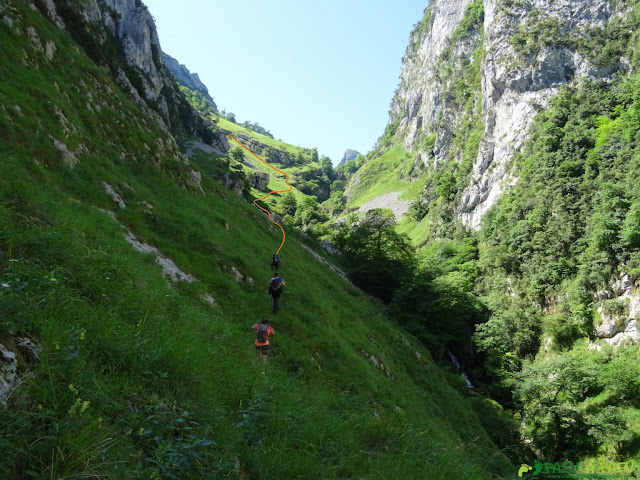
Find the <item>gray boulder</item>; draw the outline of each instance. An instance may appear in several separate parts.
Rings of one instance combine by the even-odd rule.
[[[241,196],[245,188],[245,177],[243,172],[233,172],[229,171],[222,177],[221,181],[224,186],[235,193]]]
[[[262,172],[252,172],[248,178],[248,182],[250,186],[259,190],[265,190],[268,188],[269,178],[269,174]]]

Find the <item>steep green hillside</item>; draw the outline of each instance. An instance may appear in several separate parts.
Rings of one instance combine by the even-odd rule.
[[[494,315],[477,333],[477,344],[488,355],[491,373],[502,386],[515,385],[515,396],[528,420],[527,428],[543,452],[571,451],[640,457],[638,445],[640,406],[636,380],[624,380],[629,375],[637,380],[640,371],[635,320],[636,287],[640,272],[640,199],[638,188],[640,166],[637,136],[640,129],[639,75],[619,79],[612,85],[587,83],[563,90],[536,122],[526,150],[515,164],[520,177],[517,185],[488,214],[480,234],[481,243],[479,291],[485,295]],[[554,373],[570,378],[569,370],[585,362],[579,375],[583,386],[552,401],[547,391],[526,389],[517,383]],[[567,426],[560,431],[538,419],[555,415]],[[611,338],[622,331],[627,333],[615,341]],[[551,413],[558,403],[563,413]]]
[[[403,191],[402,199],[413,198],[422,191],[423,183],[417,183],[411,184],[409,173],[407,170],[410,166],[412,160],[411,155],[400,145],[396,145],[383,154],[365,163],[355,174],[352,188],[348,190],[347,196],[348,200],[347,207],[356,207],[369,200],[381,194],[398,191]]]
[[[315,193],[322,194],[330,189],[329,180],[334,174],[328,159],[323,158],[320,163],[305,159],[304,152],[309,150],[293,146],[295,154],[290,157],[286,150],[288,145],[278,141],[272,140],[280,149],[273,148],[258,142],[251,135],[260,135],[232,123],[220,119],[219,123],[223,123],[223,128],[230,124],[232,129],[223,132],[233,131],[228,138],[230,147],[226,156],[200,144],[187,143],[190,159],[205,173],[229,186],[237,186],[238,190],[242,190],[247,201],[251,202],[255,199],[264,197],[269,191],[287,191],[292,186],[291,194],[274,193],[265,201],[271,212],[281,216],[286,224],[298,227],[317,238],[328,230],[324,223],[329,218],[318,206],[318,197]],[[289,176],[289,185],[284,182],[285,177],[277,171],[284,169]],[[298,159],[298,164],[287,163],[292,159]]]
[[[296,191],[304,195],[314,196],[321,202],[329,197],[333,175],[333,171],[330,160],[325,157],[319,160],[317,149],[298,147],[257,132],[217,115],[198,92],[194,92],[185,87],[181,87],[182,91],[186,93],[188,100],[204,119],[213,121],[224,134],[230,134],[261,158],[279,168],[286,167],[291,179],[291,183]],[[272,175],[274,171],[269,168],[265,168],[251,156],[247,154],[246,159],[258,169]],[[244,170],[250,172],[252,168],[248,167]],[[281,188],[272,187],[277,191]],[[304,197],[297,195],[300,200]]]
[[[502,478],[514,476],[516,469],[502,454],[509,451],[509,439],[499,451],[483,427],[506,440],[509,427],[492,403],[470,396],[461,376],[439,370],[423,347],[384,316],[377,304],[316,260],[300,246],[301,236],[289,229],[282,255],[282,271],[287,284],[282,311],[271,321],[276,330],[273,357],[265,367],[254,355],[252,324],[269,313],[270,300],[266,293],[269,256],[282,237],[257,210],[205,174],[200,178],[169,135],[126,97],[102,68],[96,66],[72,40],[20,0],[11,0],[1,8],[11,22],[0,22],[2,42],[0,100],[0,343],[17,355],[19,380],[0,407],[0,473],[3,478],[353,478]],[[155,255],[171,259],[182,272],[179,281],[167,280]],[[126,241],[125,235],[134,236],[155,253],[139,253]],[[56,46],[52,59],[34,42],[34,31],[41,42]],[[25,337],[38,347],[19,347]],[[245,277],[238,284],[232,269]]]

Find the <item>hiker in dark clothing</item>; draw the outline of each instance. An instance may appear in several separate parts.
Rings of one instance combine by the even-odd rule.
[[[269,285],[268,293],[272,296],[273,300],[273,307],[272,309],[273,313],[277,313],[279,310],[279,299],[281,294],[282,294],[285,283],[283,279],[279,277],[279,274],[276,270],[275,277],[271,278]]]
[[[280,259],[278,255],[276,254],[272,256],[271,268],[275,268],[276,272],[278,270],[280,263]]]
[[[275,334],[274,330],[268,323],[268,318],[263,318],[261,323],[256,323],[252,328],[257,331],[256,338],[254,344],[259,357],[266,363],[270,348],[269,339],[268,340],[269,335]]]

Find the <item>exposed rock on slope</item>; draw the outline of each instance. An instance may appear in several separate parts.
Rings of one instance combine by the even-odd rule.
[[[203,138],[215,136],[210,131],[211,125],[205,125],[181,94],[173,77],[165,65],[161,53],[160,43],[153,18],[146,7],[138,0],[88,0],[77,5],[70,0],[61,0],[57,2],[47,0],[35,2],[41,12],[59,28],[68,30],[72,37],[78,40],[92,58],[110,69],[114,77],[137,105],[168,132],[183,128],[190,134]],[[108,45],[115,39],[117,46]],[[215,138],[206,138],[209,144]]]
[[[473,169],[473,178],[463,195],[459,210],[463,222],[474,227],[478,227],[482,216],[495,201],[497,197],[512,181],[501,183],[506,173],[506,163],[523,146],[527,130],[538,109],[546,105],[549,98],[557,92],[559,87],[582,77],[608,77],[617,66],[596,67],[583,54],[567,46],[550,43],[548,39],[539,39],[542,44],[537,52],[532,52],[526,60],[514,50],[514,46],[510,43],[519,29],[531,28],[530,24],[544,21],[557,24],[561,38],[567,35],[582,36],[586,28],[600,27],[613,16],[612,2],[601,0],[583,1],[535,2],[526,9],[501,9],[496,1],[485,2],[485,50],[487,54],[482,66],[482,84],[483,120],[486,130]]]
[[[17,369],[17,362],[15,353],[9,350],[0,342],[0,401],[4,399],[11,391],[17,381],[18,376]]]
[[[399,221],[409,208],[411,202],[407,201],[403,201],[398,199],[401,193],[402,192],[392,192],[386,194],[380,195],[369,201],[362,204],[357,211],[362,212],[366,212],[373,209],[380,208],[385,208],[391,210],[395,216],[397,221]]]
[[[481,125],[473,165],[456,200],[456,214],[466,225],[477,228],[483,215],[503,191],[516,181],[508,174],[507,163],[523,146],[528,128],[536,114],[563,85],[584,78],[607,78],[626,63],[620,57],[609,61],[594,58],[588,44],[594,31],[599,31],[620,12],[615,9],[625,7],[610,0],[576,0],[515,2],[494,0],[475,1],[463,0],[436,0],[431,3],[423,19],[413,31],[403,62],[399,86],[391,106],[390,123],[397,128],[396,138],[408,150],[416,152],[420,162],[428,167],[452,160],[461,163],[463,151],[473,139],[469,130],[463,131],[464,124]],[[474,61],[480,70],[473,70]],[[465,105],[471,106],[465,113]]]
[[[344,164],[349,161],[354,159],[359,155],[361,155],[360,152],[354,150],[348,149],[346,149],[344,154],[341,160],[338,165],[339,166]]]
[[[181,64],[175,59],[164,52],[162,52],[165,64],[170,71],[175,77],[180,84],[192,90],[200,92],[211,105],[215,111],[218,111],[217,107],[207,88],[200,79],[197,73],[191,73],[185,65]]]

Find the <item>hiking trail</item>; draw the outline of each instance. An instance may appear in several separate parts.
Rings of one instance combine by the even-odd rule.
[[[286,177],[285,180],[286,186],[287,184],[289,188],[287,190],[277,191],[270,191],[269,194],[264,197],[260,198],[256,198],[253,202],[255,206],[266,212],[271,222],[278,226],[281,229],[283,237],[282,242],[275,255],[278,255],[285,242],[286,237],[285,232],[282,226],[277,222],[272,219],[270,212],[266,209],[257,204],[257,201],[265,200],[273,193],[284,193],[292,191],[292,186],[288,183],[289,175],[270,164],[259,157],[253,152],[234,137],[228,134],[227,136],[233,140],[250,153],[256,158],[264,164],[282,174]]]

